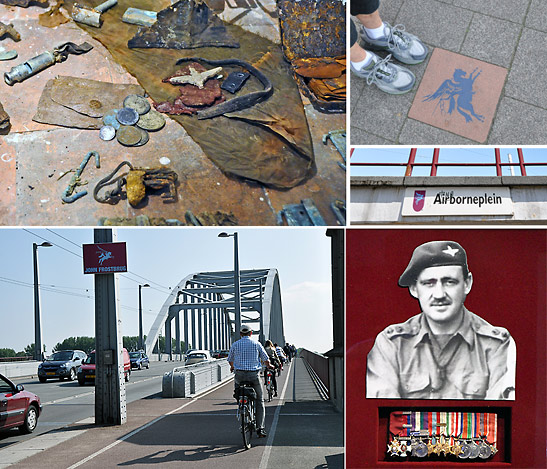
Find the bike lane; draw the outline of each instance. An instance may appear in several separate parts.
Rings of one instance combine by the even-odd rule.
[[[184,467],[229,468],[260,468],[268,438],[259,439],[253,434],[251,450],[244,450],[241,434],[236,416],[237,405],[233,395],[233,379],[192,399],[186,398],[164,399],[157,397],[141,400],[128,405],[128,424],[116,427],[97,427],[86,425],[67,427],[62,431],[74,431],[78,428],[90,428],[84,433],[47,450],[36,456],[26,459],[11,467],[24,468],[49,467],[84,468],[132,466],[147,467],[179,467],[182,462]],[[266,402],[266,431],[270,430],[279,399],[273,399],[270,403]],[[278,381],[278,386],[283,389],[291,368],[286,367]]]

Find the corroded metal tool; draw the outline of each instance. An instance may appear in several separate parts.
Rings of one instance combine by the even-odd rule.
[[[72,17],[74,21],[95,27],[100,27],[102,23],[101,16],[103,12],[117,4],[117,0],[108,0],[94,8],[89,8],[85,6],[75,3],[73,7],[72,13]]]
[[[24,63],[14,67],[8,72],[4,72],[4,79],[6,83],[11,86],[17,82],[21,82],[54,64],[66,60],[69,54],[79,55],[87,52],[93,48],[91,45],[85,42],[79,45],[72,42],[67,42],[58,46],[51,51],[47,51],[37,56],[30,59]]]

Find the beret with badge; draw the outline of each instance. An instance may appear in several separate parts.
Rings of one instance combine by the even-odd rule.
[[[420,273],[425,269],[431,267],[457,265],[462,266],[464,277],[467,277],[468,271],[466,252],[459,243],[452,241],[431,241],[418,246],[413,253],[410,262],[398,281],[399,286],[404,287],[409,287],[415,283]]]

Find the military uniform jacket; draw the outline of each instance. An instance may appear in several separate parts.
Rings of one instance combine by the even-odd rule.
[[[492,326],[488,322],[464,308],[464,315],[461,329],[452,336],[443,350],[442,354],[449,353],[449,361],[443,364],[438,347],[433,344],[431,332],[423,312],[402,323],[389,326],[378,335],[372,350],[368,353],[367,367],[366,398],[444,399],[491,399],[496,400],[514,398],[516,352],[514,341],[506,329]]]

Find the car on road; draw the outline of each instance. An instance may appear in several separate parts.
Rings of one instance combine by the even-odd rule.
[[[43,383],[52,378],[57,378],[62,381],[66,378],[73,382],[76,378],[78,369],[87,356],[86,353],[80,350],[61,350],[54,353],[38,366],[38,377],[40,382]]]
[[[95,351],[92,351],[80,367],[77,376],[79,385],[83,385],[87,382],[92,382],[94,383],[96,375],[96,368]],[[123,348],[124,370],[124,379],[128,383],[131,372],[131,363],[130,359],[129,354],[126,348]]]
[[[140,370],[144,367],[148,369],[150,367],[149,360],[148,356],[142,351],[137,351],[135,352],[129,352],[129,354],[131,365],[131,369],[135,368]]]
[[[202,362],[211,361],[212,359],[210,352],[207,350],[194,350],[187,354],[185,361],[185,365],[190,365]]]
[[[0,374],[0,429],[7,429],[17,427],[23,433],[32,433],[36,427],[37,422],[42,410],[40,399],[36,394],[25,390],[22,384],[15,385],[12,381]]]
[[[228,356],[229,351],[227,350],[216,350],[212,352],[211,353],[212,358],[216,359],[225,358]]]

